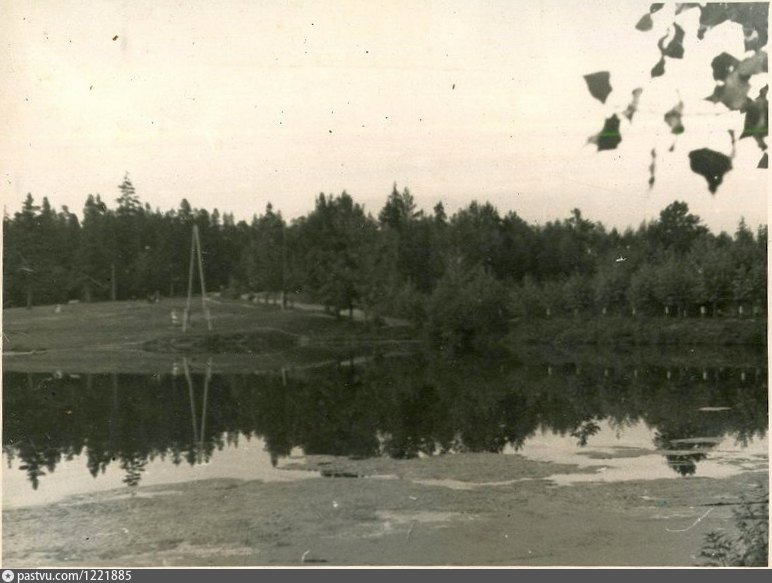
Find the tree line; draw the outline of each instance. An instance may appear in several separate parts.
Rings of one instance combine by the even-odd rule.
[[[30,193],[19,212],[4,218],[4,256],[3,291],[5,306],[139,298],[157,294],[171,297],[186,294],[192,225],[199,226],[207,288],[236,297],[256,292],[299,293],[338,312],[360,308],[373,317],[393,315],[429,323],[433,334],[441,340],[452,332],[460,343],[468,342],[477,326],[494,329],[513,315],[532,318],[586,313],[662,316],[712,316],[760,313],[766,305],[767,226],[754,233],[741,220],[734,235],[711,233],[685,202],[676,201],[661,211],[658,219],[621,231],[587,219],[576,209],[565,219],[530,225],[513,211],[503,215],[489,203],[472,202],[449,217],[440,202],[430,213],[417,208],[410,190],[394,187],[376,217],[369,213],[348,194],[318,196],[313,211],[289,222],[270,204],[250,221],[235,221],[233,215],[194,208],[184,198],[177,209],[163,212],[142,203],[127,174],[120,186],[115,208],[109,208],[100,195],[88,195],[81,220],[65,206],[57,212],[46,197],[38,206]]]

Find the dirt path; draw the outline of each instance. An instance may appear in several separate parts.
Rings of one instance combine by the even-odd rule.
[[[288,309],[294,309],[321,314],[329,317],[334,318],[334,315],[330,314],[323,305],[314,303],[300,302],[291,299],[288,304]],[[381,319],[386,326],[394,327],[407,326],[411,326],[409,321],[402,319],[382,316]],[[361,322],[367,322],[368,318],[366,312],[358,308],[354,308],[351,313],[354,321]],[[246,309],[260,309],[261,306],[269,305],[267,301],[256,305],[242,300],[236,304]],[[224,302],[215,298],[209,298],[208,301],[215,304],[224,304]]]

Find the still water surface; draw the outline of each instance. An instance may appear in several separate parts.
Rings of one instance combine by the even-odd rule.
[[[211,374],[205,363],[178,362],[164,375],[4,373],[3,503],[6,508],[51,503],[70,495],[124,488],[126,493],[141,485],[170,484],[213,477],[273,481],[318,478],[319,472],[292,469],[311,455],[405,458],[480,452],[492,452],[576,466],[576,472],[557,473],[549,478],[559,485],[587,481],[730,476],[741,471],[768,469],[767,370],[761,366],[732,368],[523,364],[515,359],[454,361],[415,356],[366,361],[356,360],[317,368],[256,374]],[[454,488],[483,487],[487,484],[435,479],[436,484]]]

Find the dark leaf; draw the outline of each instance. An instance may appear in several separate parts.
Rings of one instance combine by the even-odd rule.
[[[736,68],[740,61],[733,56],[725,52],[724,52],[714,58],[711,64],[713,71],[713,78],[718,81],[724,81],[729,74]]]
[[[653,27],[653,21],[650,14],[648,13],[643,15],[638,22],[635,27],[637,30],[645,32],[650,31]]]
[[[743,110],[745,114],[744,129],[739,139],[749,137],[753,137],[761,149],[766,149],[765,139],[768,135],[768,102],[767,98],[768,86],[766,86],[760,90],[758,97],[754,100],[749,100]]]
[[[749,80],[751,76],[761,73],[767,68],[767,56],[766,52],[760,52],[741,61],[726,77],[720,92],[720,102],[733,111],[745,109],[749,101],[748,94],[750,88]]]
[[[628,105],[626,109],[623,113],[628,120],[632,121],[634,115],[638,108],[640,97],[642,90],[641,88],[636,88],[632,93],[632,101]]]
[[[704,38],[705,33],[710,29],[722,23],[728,19],[728,9],[726,4],[722,3],[711,3],[709,2],[700,7],[701,12],[700,17],[700,24],[698,32],[698,37],[700,40]]]
[[[683,102],[680,102],[664,115],[664,119],[671,129],[672,134],[678,135],[684,132],[684,127],[682,124],[682,117],[684,105]]]
[[[615,149],[622,140],[621,135],[619,130],[620,126],[620,120],[616,114],[606,119],[603,128],[600,133],[590,138],[589,141],[597,145],[598,151],[613,149]]]
[[[608,96],[612,90],[610,83],[610,75],[608,71],[604,71],[586,75],[584,77],[591,95],[603,103],[605,103]]]
[[[675,14],[677,15],[687,10],[694,8],[698,8],[700,6],[698,3],[688,2],[683,3],[676,3]]]
[[[755,51],[761,48],[766,43],[762,41],[762,38],[759,34],[758,30],[753,28],[743,27],[744,41],[744,47],[746,52],[751,51]]]
[[[713,92],[710,96],[706,97],[705,100],[710,101],[714,103],[718,103],[721,102],[724,89],[724,85],[716,85]]]
[[[651,73],[652,78],[663,76],[665,72],[665,58],[661,57],[657,64],[652,68]]]
[[[655,13],[660,10],[664,7],[664,3],[652,3],[649,10],[651,14]]]
[[[769,153],[765,152],[759,162],[757,168],[762,169],[767,169],[768,167],[768,154]]]
[[[656,162],[657,153],[656,155],[656,149],[651,149],[651,162],[649,166],[649,172],[650,176],[648,182],[650,188],[652,188],[655,182]]]
[[[698,150],[694,150],[689,153],[690,165],[692,171],[703,176],[707,180],[710,193],[715,193],[718,187],[722,182],[724,174],[733,168],[730,158],[724,154],[707,148],[703,148]]]
[[[658,45],[663,55],[669,57],[676,59],[681,59],[684,55],[684,51],[683,42],[685,34],[683,29],[678,24],[674,23],[673,26],[673,35],[666,46],[665,41],[670,37],[670,33],[660,39]]]
[[[735,132],[733,129],[729,129],[728,132],[731,142],[731,146],[732,148],[730,158],[734,160],[736,153],[736,141]]]
[[[761,51],[745,59],[737,65],[737,70],[740,75],[747,77],[765,72],[768,70],[768,56],[766,51]]]
[[[728,5],[727,10],[728,18],[732,21],[741,24],[744,30],[746,51],[755,50],[767,44],[768,38],[768,30],[769,4],[765,2],[739,2]]]

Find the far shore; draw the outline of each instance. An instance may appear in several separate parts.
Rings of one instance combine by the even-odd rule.
[[[185,299],[177,298],[155,303],[133,301],[69,304],[56,311],[52,305],[3,310],[3,367],[7,370],[38,372],[61,370],[76,372],[165,372],[185,354],[196,360],[214,359],[215,370],[245,372],[314,365],[374,353],[403,353],[421,347],[421,331],[401,320],[390,320],[378,325],[365,321],[363,312],[354,311],[354,320],[325,313],[323,307],[308,303],[296,304],[283,311],[279,305],[220,299],[210,302],[213,329],[209,332],[199,303],[191,316],[191,327],[186,334],[171,318],[171,312],[183,313]],[[766,362],[767,318],[639,318],[571,316],[513,321],[504,344],[515,354],[548,362],[590,361],[617,362],[647,361],[713,365],[717,364],[758,366]],[[273,345],[272,340],[280,337],[288,341]]]

